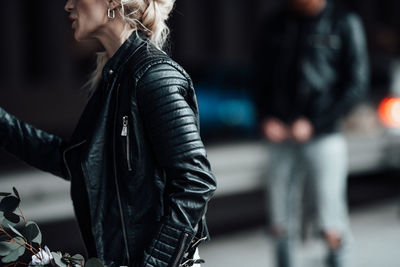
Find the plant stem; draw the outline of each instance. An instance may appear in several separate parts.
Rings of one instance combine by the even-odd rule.
[[[31,242],[30,244],[26,242],[25,244],[27,245],[26,248],[34,254],[37,254],[38,252],[33,246]]]
[[[20,207],[18,205],[18,208],[21,214],[21,216],[26,224],[27,221],[26,218],[24,216]]]
[[[24,244],[22,244],[18,242],[0,225],[0,230],[6,234],[10,239],[11,240],[7,242],[13,242],[23,247],[31,252],[33,253],[31,254],[36,254],[39,252],[31,245],[29,245],[24,239]],[[40,256],[39,254],[39,259],[41,259]]]
[[[13,265],[16,266],[18,264],[24,265],[28,266],[29,264],[22,262],[16,261],[18,262],[11,263],[7,265],[3,266],[4,267],[8,267]]]
[[[38,253],[38,249],[37,251],[33,246],[32,242],[30,242],[29,245],[32,249],[34,252],[34,254],[37,254]]]
[[[83,260],[82,259],[78,259],[71,257],[67,259],[74,261],[73,262],[75,263],[78,262],[78,264],[82,267],[84,267],[83,262],[82,264]]]
[[[2,227],[4,226],[0,225],[0,230],[5,234],[11,239],[14,238]]]

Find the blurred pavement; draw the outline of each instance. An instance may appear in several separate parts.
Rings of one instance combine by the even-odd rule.
[[[374,183],[365,178],[354,181],[351,192],[360,194],[366,197],[378,193],[380,194],[373,203],[358,205],[351,210],[351,223],[355,240],[354,249],[354,267],[400,267],[400,199],[394,200],[376,201],[383,198],[382,194],[389,196],[384,188],[389,187],[398,190],[398,183],[379,176],[373,178]],[[2,173],[0,181],[0,191],[11,192],[13,185],[19,190],[23,200],[21,206],[26,217],[39,223],[43,232],[47,238],[46,243],[52,247],[64,251],[82,250],[77,227],[73,221],[73,211],[69,193],[69,183],[46,173],[28,168],[24,171]],[[259,227],[226,235],[215,236],[212,241],[201,247],[200,254],[207,262],[201,267],[273,267],[272,247],[270,238],[265,234],[263,227]],[[324,251],[323,242],[316,240],[308,240],[305,246],[298,250],[301,263],[300,267],[322,267]],[[234,207],[236,213],[241,211],[245,202],[240,205]],[[227,216],[225,208],[218,211],[219,216]],[[368,191],[357,185],[358,182],[365,186]],[[258,203],[259,198],[251,198]],[[51,232],[47,228],[53,229]]]
[[[354,237],[353,264],[354,267],[400,267],[400,253],[399,249],[400,241],[400,200],[391,201],[362,208],[358,207],[355,211],[351,212],[351,224]],[[265,229],[259,228],[235,234],[213,238],[210,242],[202,247],[200,251],[201,256],[207,262],[201,267],[273,267],[272,248],[271,238],[266,235]],[[301,263],[300,267],[323,267],[323,257],[325,250],[322,241],[309,239],[304,246],[298,250],[298,256]]]

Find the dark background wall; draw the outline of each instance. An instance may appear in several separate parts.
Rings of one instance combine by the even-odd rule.
[[[43,0],[36,1],[20,0],[6,1],[3,7],[5,11],[0,18],[0,34],[2,38],[0,45],[0,54],[2,61],[0,68],[0,106],[24,120],[66,138],[71,134],[86,101],[86,95],[80,88],[93,66],[93,45],[89,43],[77,44],[73,39],[67,15],[63,8],[65,1]],[[178,0],[170,24],[172,30],[170,50],[173,57],[185,67],[192,75],[197,77],[211,64],[218,62],[238,64],[248,61],[250,54],[252,31],[260,12],[274,6],[276,1],[249,0],[243,1],[222,0],[218,1],[204,0]]]
[[[3,13],[0,17],[0,34],[2,38],[0,45],[0,54],[2,61],[0,68],[0,105],[17,116],[37,126],[66,138],[71,134],[87,99],[85,92],[80,89],[93,65],[93,51],[95,46],[89,43],[77,44],[73,39],[66,13],[63,9],[65,1],[43,0],[36,1],[20,0],[3,2]],[[274,0],[178,0],[170,22],[171,30],[171,53],[173,58],[183,65],[196,82],[209,79],[209,69],[233,68],[243,72],[250,64],[254,37],[263,33],[256,27],[259,21],[277,8],[284,1]],[[386,64],[398,53],[400,21],[397,15],[400,5],[399,1],[393,0],[380,1],[374,0],[343,1],[361,15],[366,25],[374,67],[375,81],[383,83],[387,74]]]

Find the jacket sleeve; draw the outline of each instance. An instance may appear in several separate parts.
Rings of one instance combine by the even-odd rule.
[[[64,170],[62,158],[62,150],[63,142],[61,138],[36,128],[29,124],[21,121],[14,116],[6,112],[4,109],[0,108],[0,147],[5,149],[8,152],[14,155],[20,159],[33,166],[44,171],[49,172],[55,175],[66,179],[66,173]]]
[[[325,106],[325,112],[322,114],[315,114],[315,118],[312,118],[313,123],[316,128],[322,128],[326,125],[328,125],[340,118],[344,117],[365,94],[369,85],[369,66],[368,53],[365,34],[361,20],[357,15],[348,13],[342,21],[343,49],[343,60],[341,77],[332,105]]]
[[[171,65],[167,64],[158,64],[151,67],[138,82],[137,89],[137,100],[141,116],[155,156],[158,164],[164,169],[166,174],[165,199],[166,212],[160,224],[158,233],[154,236],[150,246],[146,249],[143,261],[139,266],[175,267],[179,265],[184,252],[188,249],[193,238],[196,233],[198,224],[201,219],[205,215],[207,204],[216,188],[216,181],[210,170],[210,165],[206,157],[206,152],[200,136],[197,115],[197,103],[195,99],[194,92],[187,78]]]

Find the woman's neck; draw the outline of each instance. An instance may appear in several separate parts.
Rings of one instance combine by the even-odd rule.
[[[125,23],[120,18],[116,18],[111,21],[96,34],[95,38],[98,39],[104,48],[108,57],[111,58],[121,46],[129,37],[134,30],[132,29],[125,31]]]

